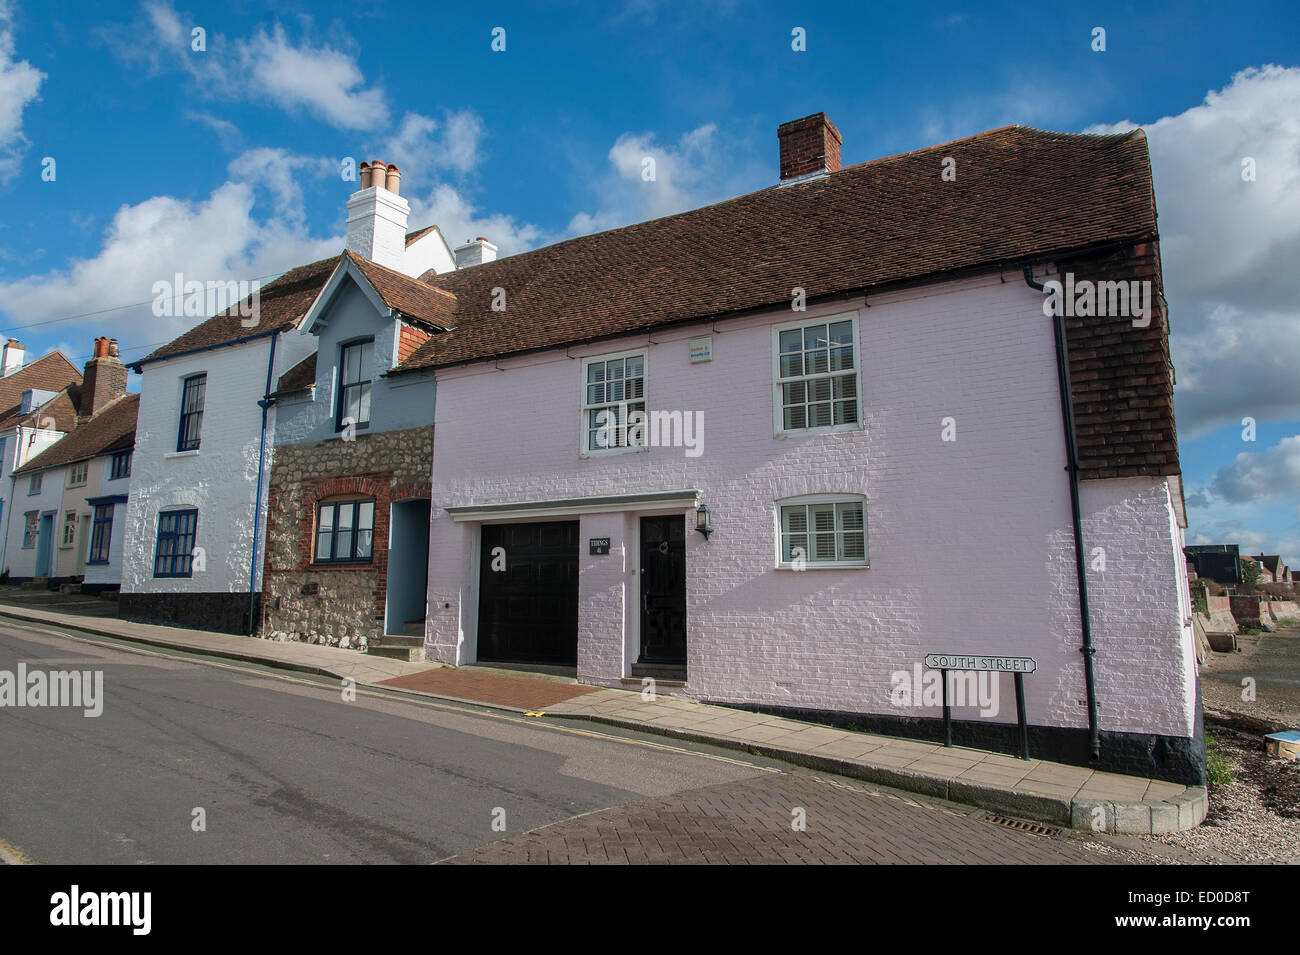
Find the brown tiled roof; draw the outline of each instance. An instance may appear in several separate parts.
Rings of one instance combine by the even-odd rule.
[[[282,395],[304,390],[314,386],[316,378],[316,354],[313,353],[292,367],[281,376],[277,384],[276,395]]]
[[[361,272],[371,284],[387,306],[411,318],[425,322],[438,329],[447,329],[456,323],[456,300],[454,295],[444,290],[373,262],[348,250],[345,255]]]
[[[81,384],[70,384],[40,405],[33,408],[25,413],[21,411],[21,403],[0,413],[0,428],[19,426],[69,432],[75,430],[80,420],[77,411],[80,402]]]
[[[405,245],[407,248],[429,233],[437,229],[437,225],[436,224],[408,233],[405,237]]]
[[[1088,478],[1179,473],[1167,324],[1162,300],[1155,202],[1145,133],[1095,136],[1006,127],[940,146],[853,166],[823,177],[779,186],[698,210],[585,237],[442,275],[427,273],[421,279],[457,295],[455,329],[434,335],[397,368],[399,373],[580,342],[789,303],[792,288],[802,286],[808,299],[880,289],[989,269],[1015,270],[1019,265],[1051,262],[1091,277],[1151,279],[1155,313],[1148,329],[1135,329],[1127,318],[1066,320],[1081,474]],[[955,160],[956,181],[946,181],[941,175],[946,157]],[[506,310],[493,311],[494,288],[506,292]]]
[[[0,379],[0,409],[11,409],[20,405],[23,392],[32,389],[50,392],[59,392],[70,384],[80,384],[83,374],[60,351],[55,350],[28,364],[19,370]]]
[[[296,324],[311,305],[338,263],[340,257],[333,257],[295,268],[259,289],[259,309],[256,324],[250,327],[242,325],[244,318],[238,314],[236,305],[198,325],[133,365],[138,369],[139,365],[156,360],[264,335],[276,330],[286,331]]]
[[[698,210],[568,241],[447,274],[421,277],[457,295],[456,331],[432,337],[401,369],[437,366],[631,332],[657,326],[789,302],[793,286],[804,288],[808,299],[883,286],[977,267],[1044,259],[1055,253],[1154,234],[1156,219],[1145,134],[1137,132],[1105,136],[1057,133],[1010,126],[940,146],[849,167],[822,178],[768,189]],[[954,158],[957,181],[943,181],[941,159]],[[506,310],[492,311],[494,287],[506,292]]]
[[[51,468],[90,458],[103,452],[129,446],[133,442],[139,401],[139,394],[126,394],[116,399],[97,415],[83,422],[74,430],[21,467],[14,470],[15,474]]]

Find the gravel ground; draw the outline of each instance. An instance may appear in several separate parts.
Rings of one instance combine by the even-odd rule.
[[[1240,729],[1219,721],[1207,719],[1207,735],[1215,741],[1215,750],[1224,757],[1234,778],[1233,782],[1223,785],[1210,784],[1210,812],[1202,826],[1190,831],[1159,837],[1151,841],[1184,849],[1198,857],[1197,861],[1255,864],[1300,863],[1300,762],[1268,757],[1260,733]]]
[[[1289,628],[1278,633],[1239,637],[1239,653],[1214,653],[1202,668],[1202,692],[1206,713],[1206,733],[1212,751],[1221,756],[1234,781],[1209,784],[1210,811],[1205,822],[1194,830],[1158,837],[1081,837],[1100,853],[1138,863],[1300,864],[1300,761],[1270,758],[1265,751],[1263,736],[1277,729],[1300,727],[1300,628]],[[1256,682],[1256,700],[1242,700],[1242,678],[1251,676]]]

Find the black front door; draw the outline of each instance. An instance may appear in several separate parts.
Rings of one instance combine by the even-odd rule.
[[[480,660],[576,665],[577,655],[578,609],[579,522],[550,522],[482,526],[481,545],[478,656]]]
[[[641,517],[640,576],[641,612],[641,642],[640,663],[686,664],[686,600],[685,519],[683,515]]]

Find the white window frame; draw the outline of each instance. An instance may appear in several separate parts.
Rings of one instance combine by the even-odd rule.
[[[74,547],[76,543],[76,534],[78,523],[78,516],[76,510],[69,510],[64,512],[64,517],[59,546],[61,550]]]
[[[648,419],[649,411],[648,397],[649,364],[647,347],[624,351],[584,357],[581,362],[579,439],[580,457],[599,457],[618,454],[642,452],[649,449]],[[618,403],[603,402],[594,404],[587,403],[588,367],[592,364],[637,357],[642,358],[642,369],[643,393],[636,403],[644,404],[646,417],[641,443],[609,448],[589,449],[588,444],[588,419],[591,411],[611,407]],[[629,404],[625,399],[622,404]]]
[[[772,395],[774,435],[778,437],[821,434],[846,431],[863,430],[862,381],[862,350],[860,334],[859,310],[804,318],[771,326]],[[781,378],[780,355],[780,336],[782,332],[811,325],[830,325],[843,321],[851,321],[854,353],[854,366],[852,373],[856,380],[856,422],[825,426],[788,429],[784,427],[782,385],[789,381],[806,379],[810,376],[803,375],[788,379]],[[824,374],[830,378],[842,373],[828,372]],[[832,396],[832,418],[834,400]]]
[[[850,569],[861,570],[870,569],[870,523],[868,519],[868,502],[863,494],[813,494],[780,499],[774,502],[773,514],[775,566],[782,570],[841,570]],[[861,504],[863,517],[863,545],[864,555],[862,560],[816,560],[806,556],[801,566],[797,568],[794,561],[785,559],[782,536],[783,530],[782,510],[787,507],[803,506],[817,504]],[[837,535],[843,532],[836,530]]]
[[[68,487],[79,487],[87,484],[89,471],[89,461],[81,461],[73,463],[69,466]]]

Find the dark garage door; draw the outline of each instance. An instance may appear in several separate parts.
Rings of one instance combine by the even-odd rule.
[[[577,665],[579,526],[577,521],[482,526],[478,655],[480,660]]]

